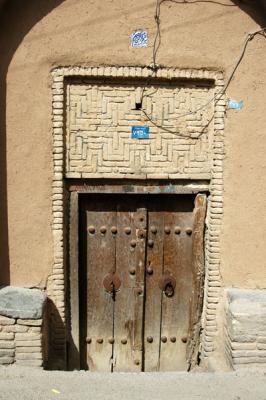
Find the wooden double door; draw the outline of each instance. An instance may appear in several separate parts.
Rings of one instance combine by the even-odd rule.
[[[92,371],[175,371],[188,369],[197,349],[203,286],[203,236],[206,201],[205,195],[200,194],[195,197],[191,195],[91,195],[82,200],[80,207],[81,250],[80,295],[80,332],[81,366]]]

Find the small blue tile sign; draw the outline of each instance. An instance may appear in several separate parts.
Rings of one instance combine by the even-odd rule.
[[[149,127],[145,126],[132,126],[131,129],[131,138],[134,139],[149,139]]]
[[[131,46],[135,48],[147,47],[148,45],[148,35],[147,31],[141,30],[136,30],[138,31],[134,31],[131,35]]]
[[[244,105],[243,101],[238,101],[231,99],[229,99],[228,102],[228,108],[231,109],[235,109],[240,110],[242,109]]]

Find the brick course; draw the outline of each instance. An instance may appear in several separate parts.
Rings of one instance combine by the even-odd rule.
[[[265,310],[266,300],[266,292],[262,290],[238,289],[227,289],[226,293],[225,314],[225,353],[229,364],[235,369],[246,367],[252,367],[264,364],[266,367],[266,337],[264,336],[266,328],[266,314]]]
[[[36,320],[28,320],[16,319],[3,316],[0,315],[0,365],[5,365],[17,363],[27,366],[37,366],[41,367],[43,364],[42,337],[41,329],[42,325],[42,319]],[[38,331],[35,331],[37,327]]]

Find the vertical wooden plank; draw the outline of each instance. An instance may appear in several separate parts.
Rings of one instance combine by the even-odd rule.
[[[156,208],[156,199],[150,199],[148,207],[148,229],[147,246],[146,269],[145,302],[145,315],[144,338],[144,371],[159,371],[159,357],[161,330],[161,307],[162,293],[158,284],[163,272],[163,249],[164,227],[164,216],[163,212]]]
[[[87,225],[86,216],[87,204],[86,197],[80,193],[79,198],[79,272],[79,332],[80,340],[79,344],[80,354],[80,365],[81,369],[88,369],[87,358],[87,345],[86,341],[87,333]]]
[[[195,199],[195,206],[193,215],[194,219],[193,223],[192,244],[192,252],[193,256],[192,263],[193,285],[193,294],[191,299],[190,316],[190,322],[187,349],[187,356],[189,367],[190,368],[196,365],[199,347],[200,337],[200,331],[201,325],[200,323],[203,304],[204,282],[204,228],[207,205],[207,198],[205,194],[198,194]]]
[[[112,295],[106,292],[103,285],[103,279],[109,272],[113,272],[115,268],[115,235],[112,231],[112,227],[116,225],[116,210],[114,205],[107,197],[105,202],[97,200],[86,212],[87,226],[87,291],[87,306],[88,310],[87,325],[87,360],[90,371],[111,371],[112,367],[112,343],[111,339],[113,336],[113,300]]]
[[[146,209],[137,209],[136,200],[131,198],[131,201],[118,204],[117,219],[116,258],[116,273],[122,282],[120,290],[116,293],[115,300],[114,323],[114,335],[115,339],[114,348],[114,357],[113,370],[117,372],[121,371],[126,372],[130,371],[135,372],[141,371],[142,367],[142,340],[143,310],[144,276],[145,246]]]
[[[147,225],[147,211],[146,207],[138,206],[136,214],[136,236],[137,240],[136,257],[137,257],[136,264],[136,279],[134,291],[135,295],[135,316],[134,316],[136,323],[134,327],[133,352],[134,350],[134,360],[136,367],[139,367],[139,371],[143,369],[143,343],[144,307],[145,285],[145,267],[146,247]]]
[[[70,337],[68,341],[69,345],[68,350],[69,351],[68,358],[68,369],[80,369],[80,350],[79,341],[80,337],[79,332],[79,270],[78,266],[79,252],[78,250],[79,246],[79,239],[78,196],[78,192],[71,192],[70,197],[70,214],[69,245],[69,252],[70,274],[70,314],[71,316]]]
[[[161,349],[160,352],[160,371],[175,371],[187,369],[186,352],[186,345],[183,341],[187,340],[189,325],[189,312],[190,300],[192,289],[192,274],[191,270],[192,254],[192,235],[191,237],[193,219],[192,210],[192,206],[189,210],[189,203],[185,204],[186,198],[179,197],[176,199],[166,201],[167,209],[164,214],[164,274],[170,274],[176,281],[176,285],[173,297],[168,297],[163,292],[162,301]]]

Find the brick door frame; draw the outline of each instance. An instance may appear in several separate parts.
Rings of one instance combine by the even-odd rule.
[[[219,71],[215,71],[207,69],[192,69],[160,68],[157,72],[155,78],[161,79],[200,80],[212,80],[214,85],[213,114],[213,136],[211,152],[211,165],[209,174],[190,179],[190,184],[196,187],[202,179],[208,180],[207,189],[209,193],[206,223],[205,248],[205,272],[204,303],[202,316],[201,357],[206,358],[215,350],[215,337],[217,333],[217,317],[221,286],[220,265],[220,236],[223,211],[223,161],[225,152],[224,147],[224,130],[225,96],[223,92],[224,85],[223,74]],[[52,201],[52,228],[54,244],[54,259],[52,269],[52,273],[49,277],[47,285],[47,293],[55,305],[63,322],[66,323],[67,318],[66,283],[68,278],[67,274],[68,256],[68,225],[69,217],[66,213],[69,202],[68,180],[72,176],[66,174],[64,161],[66,149],[65,142],[65,107],[66,103],[64,87],[65,80],[71,78],[94,77],[101,78],[112,77],[120,78],[130,77],[138,78],[149,77],[151,70],[146,67],[60,67],[54,69],[51,74],[52,83],[52,118],[53,140],[53,166]],[[66,336],[54,325],[53,330],[57,345],[61,348],[66,366]],[[181,187],[184,183],[181,175],[175,183],[180,182]],[[103,186],[106,181],[102,180]]]

